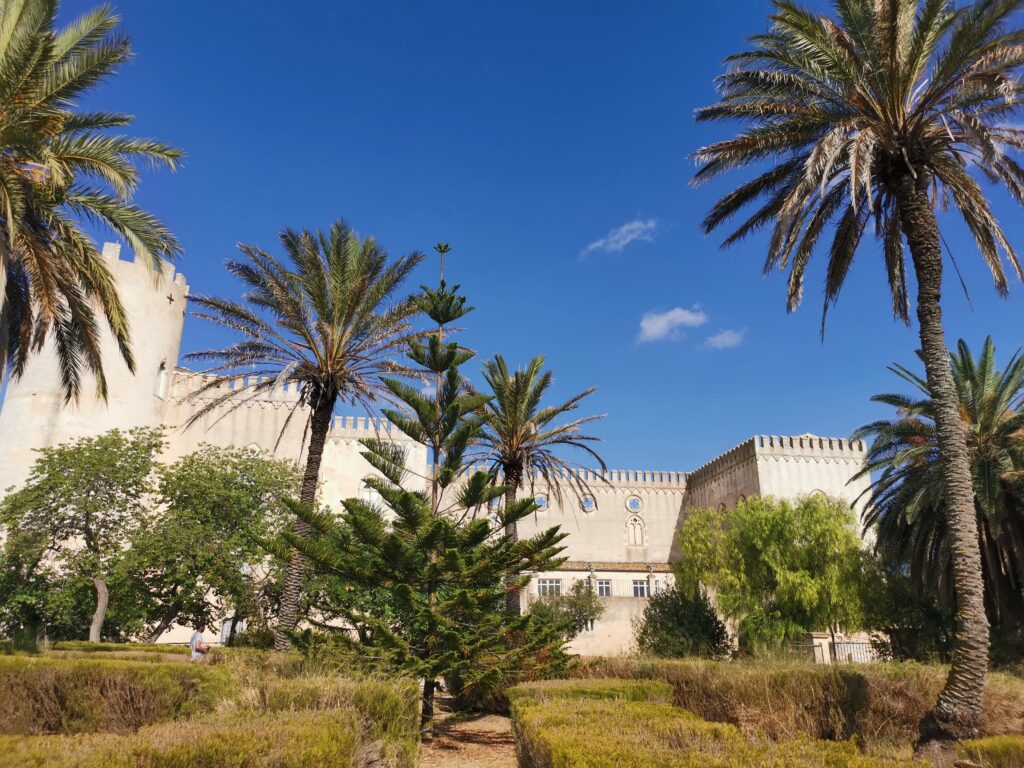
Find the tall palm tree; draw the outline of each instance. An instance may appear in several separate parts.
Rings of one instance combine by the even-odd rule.
[[[1002,371],[996,365],[994,341],[988,337],[977,360],[962,339],[950,357],[970,459],[988,615],[993,624],[1009,629],[1018,628],[1024,619],[1024,404],[1024,358],[1017,352]],[[875,475],[863,524],[875,533],[876,547],[891,562],[908,564],[914,584],[952,602],[951,537],[935,423],[935,399],[926,380],[901,365],[889,368],[917,391],[913,395],[881,394],[871,399],[897,409],[894,419],[878,420],[859,429],[854,438],[872,440],[863,476]]]
[[[138,162],[176,167],[182,152],[159,142],[114,135],[109,130],[128,126],[133,118],[125,114],[77,110],[76,102],[119,68],[132,53],[128,37],[115,30],[120,19],[105,5],[88,12],[62,29],[56,29],[57,0],[0,0],[0,290],[0,382],[8,374],[21,375],[31,355],[50,338],[57,353],[65,396],[70,400],[79,396],[83,371],[94,374],[99,396],[106,397],[98,314],[106,321],[130,370],[134,368],[128,323],[110,271],[81,223],[99,224],[122,236],[138,256],[158,270],[161,257],[174,258],[181,249],[171,232],[153,216],[130,202],[139,181]]]
[[[1024,201],[1024,170],[1010,155],[1024,146],[1024,131],[1007,123],[1019,110],[1024,94],[1017,75],[1024,58],[1024,33],[1014,25],[1024,0],[982,0],[956,9],[949,0],[834,0],[835,19],[803,9],[789,0],[775,0],[769,31],[751,39],[751,49],[728,58],[729,69],[718,78],[719,102],[697,111],[698,121],[737,120],[744,126],[735,137],[700,148],[694,184],[706,182],[726,171],[766,163],[768,167],[720,199],[703,221],[705,232],[716,230],[749,204],[757,206],[725,240],[727,246],[764,227],[771,227],[765,270],[789,268],[788,306],[792,311],[801,301],[806,266],[825,230],[832,230],[825,284],[825,309],[835,302],[865,231],[870,224],[881,245],[895,317],[910,321],[905,239],[917,281],[916,309],[927,380],[935,400],[937,438],[950,512],[949,523],[958,626],[950,673],[934,709],[921,721],[920,755],[950,754],[952,741],[976,733],[988,660],[988,634],[969,458],[941,322],[942,254],[936,207],[952,203],[965,220],[1001,294],[1007,290],[1004,257],[1020,277],[1021,265],[999,226],[972,170],[1004,186],[1017,201]]]
[[[604,417],[602,413],[561,423],[557,421],[577,409],[582,401],[597,389],[590,388],[557,405],[547,406],[543,403],[553,381],[552,371],[543,371],[544,357],[535,356],[523,370],[511,371],[501,354],[485,363],[483,374],[493,396],[483,407],[484,428],[474,458],[486,461],[495,480],[505,486],[505,506],[510,509],[520,488],[528,487],[532,490],[538,482],[557,500],[561,502],[563,484],[581,497],[588,485],[580,472],[582,465],[556,453],[565,448],[582,450],[605,471],[605,462],[590,445],[600,439],[580,430],[585,425]],[[510,589],[508,595],[509,612],[520,612],[519,590]],[[513,541],[517,540],[516,526],[514,522],[505,529]]]
[[[226,267],[246,288],[241,302],[204,295],[191,299],[204,310],[194,314],[240,333],[242,339],[226,348],[192,353],[185,358],[211,363],[214,376],[191,396],[195,401],[243,372],[251,374],[246,387],[226,390],[211,399],[190,418],[190,425],[217,409],[237,409],[253,399],[290,382],[300,395],[284,427],[298,411],[306,417],[309,440],[300,495],[302,505],[315,504],[322,455],[336,404],[340,401],[372,410],[377,400],[390,398],[380,375],[412,373],[394,361],[415,335],[409,322],[418,311],[416,301],[398,295],[404,281],[423,256],[419,252],[392,261],[373,238],[362,239],[341,221],[326,232],[284,230],[279,237],[289,260],[285,263],[254,245],[240,245],[243,260],[228,260]],[[304,564],[301,554],[294,552],[287,568],[274,649],[287,651],[297,619]],[[293,533],[302,539],[309,535],[308,523],[296,521]]]

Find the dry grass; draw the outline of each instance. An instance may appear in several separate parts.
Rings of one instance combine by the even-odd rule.
[[[757,735],[780,741],[803,736],[841,741],[855,738],[876,754],[906,753],[917,734],[918,721],[936,699],[946,676],[946,668],[913,664],[842,665],[829,666],[795,662],[717,662],[698,660],[611,659],[582,664],[574,674],[587,678],[608,677],[665,681],[674,687],[674,703],[706,720],[730,723],[749,736]],[[981,736],[1024,733],[1024,680],[995,672],[990,676],[986,692]]]

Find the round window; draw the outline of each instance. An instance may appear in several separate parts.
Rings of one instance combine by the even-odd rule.
[[[597,506],[594,498],[589,495],[585,495],[580,500],[580,506],[583,512],[588,514],[594,512]]]
[[[641,512],[643,508],[643,501],[638,495],[631,495],[626,500],[625,504],[627,511],[635,514]]]

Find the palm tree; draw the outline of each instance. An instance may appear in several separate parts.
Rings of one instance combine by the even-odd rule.
[[[84,370],[94,374],[99,397],[107,394],[101,355],[99,313],[108,325],[130,370],[134,370],[128,323],[110,271],[81,223],[99,224],[124,237],[137,256],[151,263],[157,277],[161,257],[174,258],[181,249],[171,232],[153,216],[130,202],[140,178],[136,163],[162,164],[174,170],[183,153],[162,143],[110,134],[110,130],[130,125],[133,118],[127,114],[79,111],[75,103],[118,68],[131,54],[129,39],[115,29],[120,20],[107,5],[98,7],[56,31],[57,0],[0,0],[0,223],[0,378],[22,375],[29,357],[50,338],[57,353],[65,396],[70,400],[78,397]]]
[[[498,355],[485,363],[483,374],[493,396],[483,407],[484,429],[474,458],[488,462],[491,475],[505,487],[505,508],[511,508],[519,489],[527,485],[532,491],[538,480],[560,503],[563,482],[579,497],[588,489],[579,463],[561,457],[555,452],[565,447],[582,450],[605,471],[607,465],[590,444],[601,439],[581,432],[581,427],[602,418],[604,414],[585,417],[558,424],[557,420],[578,408],[582,400],[597,390],[591,387],[557,406],[542,405],[553,380],[552,372],[543,370],[544,357],[534,357],[524,369],[511,372],[502,356]],[[508,606],[510,612],[520,613],[519,590],[509,589]],[[516,526],[513,522],[505,530],[513,541],[517,540]]]
[[[735,137],[698,149],[697,185],[728,171],[766,163],[770,166],[720,199],[702,222],[708,234],[750,204],[757,206],[725,240],[727,246],[768,225],[771,229],[765,269],[789,269],[788,308],[792,311],[801,301],[806,266],[823,232],[833,229],[825,283],[825,309],[835,302],[869,223],[881,243],[894,316],[909,322],[909,299],[904,237],[917,280],[916,310],[927,380],[935,401],[936,436],[949,506],[950,541],[958,625],[950,673],[934,709],[922,720],[919,755],[949,754],[953,740],[976,733],[988,661],[988,633],[969,458],[941,322],[942,254],[935,206],[950,203],[961,213],[1001,294],[1007,290],[1003,256],[1020,277],[1022,269],[971,170],[1003,185],[1017,201],[1024,201],[1024,170],[1009,154],[1024,147],[1024,131],[1008,125],[1024,98],[1016,73],[1024,62],[1024,32],[1013,27],[1014,14],[1024,6],[1024,0],[982,0],[956,9],[949,0],[834,0],[837,19],[807,11],[789,0],[775,0],[769,31],[751,39],[751,49],[728,58],[729,68],[718,80],[719,102],[697,111],[698,121],[737,120],[745,126]]]
[[[962,339],[951,361],[969,453],[988,615],[994,625],[1013,631],[1024,621],[1024,404],[1024,358],[1017,352],[1002,371],[996,367],[994,342],[988,337],[977,361]],[[871,439],[867,465],[860,475],[877,477],[868,492],[870,502],[864,521],[865,529],[875,531],[876,547],[888,562],[907,564],[915,585],[953,603],[950,529],[935,423],[935,399],[926,380],[901,365],[889,369],[917,390],[913,395],[881,394],[871,400],[897,408],[897,418],[876,421],[858,430],[854,439]]]
[[[299,410],[306,416],[309,442],[299,500],[309,507],[315,503],[322,456],[336,403],[340,401],[372,410],[377,400],[390,398],[380,379],[381,374],[410,374],[394,360],[414,336],[409,320],[418,312],[414,299],[396,297],[405,279],[423,257],[418,252],[392,261],[373,238],[362,239],[342,222],[335,223],[328,233],[286,230],[279,236],[290,263],[283,263],[257,246],[240,245],[243,260],[228,260],[226,268],[242,282],[246,290],[240,302],[208,296],[191,299],[205,310],[194,314],[239,332],[243,339],[226,348],[192,353],[185,358],[213,363],[209,372],[215,375],[191,396],[194,401],[244,372],[252,373],[245,388],[225,389],[192,415],[189,426],[220,407],[232,409],[290,382],[300,395],[284,427]],[[274,648],[287,651],[297,619],[304,564],[301,554],[293,552],[287,569]],[[309,535],[308,523],[296,521],[293,533],[302,539]]]

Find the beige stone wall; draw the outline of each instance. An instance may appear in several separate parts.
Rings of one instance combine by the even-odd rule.
[[[0,492],[25,480],[36,457],[34,450],[79,438],[96,435],[110,430],[162,424],[172,373],[178,358],[189,287],[183,274],[176,274],[172,264],[164,262],[159,273],[143,262],[120,260],[120,246],[107,243],[102,252],[116,280],[129,319],[135,364],[134,376],[124,362],[108,329],[102,325],[103,363],[109,391],[107,402],[97,399],[94,380],[86,375],[82,395],[77,403],[65,404],[57,359],[50,341],[41,352],[32,356],[22,377],[9,383],[0,414]]]

